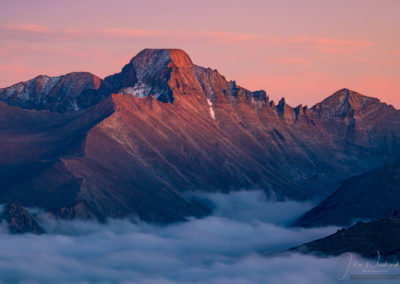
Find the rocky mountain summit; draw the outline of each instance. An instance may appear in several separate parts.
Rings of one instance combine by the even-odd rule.
[[[250,91],[241,87],[234,81],[229,81],[217,71],[195,65],[184,51],[173,49],[145,49],[132,59],[121,71],[102,80],[88,73],[78,75],[76,80],[69,81],[69,74],[53,79],[35,79],[0,90],[0,163],[0,203],[16,203],[26,206],[41,207],[62,218],[98,218],[132,216],[155,222],[170,222],[184,219],[188,216],[203,216],[209,213],[207,208],[188,197],[188,191],[225,192],[242,189],[260,189],[275,199],[321,200],[331,193],[347,178],[368,172],[393,160],[400,152],[400,111],[379,101],[346,89],[341,90],[311,108],[304,106],[290,107],[283,98],[276,105],[264,91]]]

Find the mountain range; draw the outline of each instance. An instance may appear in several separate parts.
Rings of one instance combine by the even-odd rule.
[[[184,51],[176,49],[145,49],[130,60],[120,72],[102,79],[90,73],[76,72],[57,77],[41,76],[0,90],[0,203],[17,204],[26,207],[40,207],[57,216],[68,219],[81,218],[133,217],[152,222],[167,223],[182,220],[189,216],[201,217],[209,213],[209,209],[190,197],[189,191],[226,192],[237,190],[263,190],[270,198],[323,201],[295,224],[302,226],[316,226],[334,224],[349,224],[356,218],[382,218],[390,216],[398,209],[398,170],[396,159],[400,153],[400,111],[378,100],[347,89],[341,89],[314,106],[289,106],[283,98],[277,103],[271,100],[265,91],[250,91],[227,79],[216,70],[195,65]]]

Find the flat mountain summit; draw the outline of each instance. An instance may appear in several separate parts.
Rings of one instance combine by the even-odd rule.
[[[134,216],[147,221],[168,222],[183,220],[188,216],[204,216],[209,210],[187,195],[190,191],[219,192],[246,189],[259,189],[275,199],[322,200],[337,189],[343,180],[370,171],[391,161],[400,153],[400,111],[373,98],[366,97],[347,89],[342,89],[311,108],[304,106],[290,107],[283,98],[277,104],[270,99],[265,91],[250,91],[227,79],[216,70],[195,65],[184,51],[177,49],[145,49],[129,61],[120,72],[101,79],[90,73],[72,73],[58,77],[41,76],[0,90],[0,203],[14,203],[24,206],[41,207],[55,215],[65,218],[98,218]]]

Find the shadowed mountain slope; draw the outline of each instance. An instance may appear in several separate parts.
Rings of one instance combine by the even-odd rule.
[[[359,222],[350,228],[338,230],[336,233],[321,239],[310,242],[290,250],[308,254],[318,254],[333,255],[337,256],[348,252],[356,253],[368,258],[375,258],[379,256],[385,257],[379,261],[384,264],[386,258],[390,257],[397,261],[397,260],[400,255],[400,220],[397,218],[386,219],[369,222]]]
[[[351,178],[345,181],[339,189],[322,202],[305,214],[301,219],[296,222],[296,225],[309,227],[314,226],[321,226],[333,224],[336,225],[349,225],[357,219],[370,220],[389,218],[397,212],[400,212],[400,160],[395,161],[365,174]]]

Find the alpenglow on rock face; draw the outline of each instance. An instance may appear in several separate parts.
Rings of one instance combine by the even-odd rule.
[[[188,55],[181,50],[144,50],[137,56],[132,59],[130,63],[131,68],[133,68],[136,74],[136,83],[131,87],[124,87],[119,90],[118,93],[129,94],[142,98],[151,95],[163,102],[173,102],[173,95],[168,85],[169,77],[172,69],[167,67],[174,66],[180,68],[187,68],[189,69],[193,67],[191,60]]]
[[[17,100],[1,99],[0,110],[0,203],[17,203],[23,206],[41,207],[63,218],[98,218],[136,216],[147,221],[170,222],[184,219],[188,216],[204,216],[209,210],[187,196],[187,191],[227,191],[243,189],[259,189],[279,199],[322,199],[335,190],[344,179],[367,172],[392,160],[400,151],[400,112],[376,99],[366,97],[346,89],[341,90],[314,107],[298,106],[293,108],[282,99],[277,106],[264,91],[251,92],[226,79],[218,71],[194,65],[185,51],[173,49],[146,49],[133,58],[121,71],[87,87],[79,80],[72,83],[74,92],[48,92],[47,102],[61,94],[51,103],[30,103],[32,97]]]
[[[156,50],[146,49],[141,52],[135,57],[124,67],[120,73],[105,78],[104,83],[102,87],[110,93],[115,93],[130,94],[136,97],[143,98],[151,95],[163,102],[173,102],[173,98],[172,93],[168,85],[168,83],[173,66],[183,68],[188,67],[192,67],[193,65],[187,54],[180,50]]]

